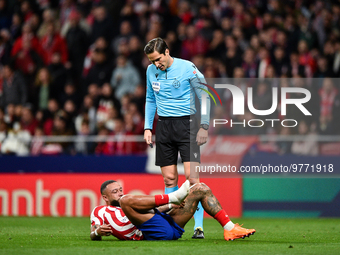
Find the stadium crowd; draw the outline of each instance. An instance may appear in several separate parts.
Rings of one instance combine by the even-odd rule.
[[[260,0],[114,0],[18,0],[14,1],[0,0],[0,145],[2,154],[33,155],[57,153],[118,155],[144,153],[146,148],[143,142],[128,142],[120,140],[112,142],[88,142],[83,138],[90,135],[143,135],[145,96],[145,70],[150,63],[143,51],[143,46],[154,37],[163,37],[168,44],[172,56],[191,60],[207,78],[248,78],[238,85],[244,91],[252,78],[282,78],[275,82],[261,82],[254,87],[253,103],[256,109],[269,109],[272,101],[271,88],[288,86],[305,87],[313,94],[307,107],[312,113],[312,117],[305,117],[293,109],[288,110],[287,117],[299,120],[299,127],[293,130],[288,128],[216,128],[210,127],[209,134],[233,134],[246,135],[271,134],[332,135],[340,133],[340,103],[339,84],[335,78],[340,77],[340,1],[300,0],[296,1]],[[231,112],[229,103],[212,108],[211,118],[237,119]],[[77,135],[80,141],[67,143],[44,143],[39,136],[59,136]],[[277,145],[283,153],[299,150],[299,146],[282,142]],[[249,119],[259,118],[248,111],[242,118]],[[222,94],[222,101],[228,101],[230,94]],[[272,117],[282,118],[278,109]]]

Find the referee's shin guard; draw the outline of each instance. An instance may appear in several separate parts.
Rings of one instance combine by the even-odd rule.
[[[197,227],[201,227],[203,231],[203,220],[204,210],[202,206],[201,202],[199,202],[197,208],[196,212],[194,214],[194,218],[195,222],[194,231]]]
[[[179,189],[178,184],[177,186],[169,188],[165,187],[165,194],[168,194],[175,191]]]

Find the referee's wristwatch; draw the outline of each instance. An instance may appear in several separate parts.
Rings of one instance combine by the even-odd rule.
[[[208,130],[209,129],[209,125],[207,124],[201,124],[200,127],[201,128],[205,129],[203,130]]]

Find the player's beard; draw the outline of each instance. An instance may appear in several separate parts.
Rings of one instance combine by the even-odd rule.
[[[119,201],[115,200],[112,200],[110,203],[111,206],[120,206],[120,205]]]

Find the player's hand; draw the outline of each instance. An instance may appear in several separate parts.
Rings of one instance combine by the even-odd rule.
[[[151,130],[145,130],[144,133],[144,139],[148,145],[152,143],[152,134]]]
[[[112,231],[110,225],[104,224],[100,226],[97,229],[97,233],[101,236],[108,236],[112,234]]]
[[[206,143],[208,138],[208,131],[202,128],[200,128],[197,134],[196,139],[197,145],[200,146]]]
[[[182,203],[178,205],[174,204],[171,204],[171,209],[179,209],[184,207],[185,205],[185,201],[182,201]]]

